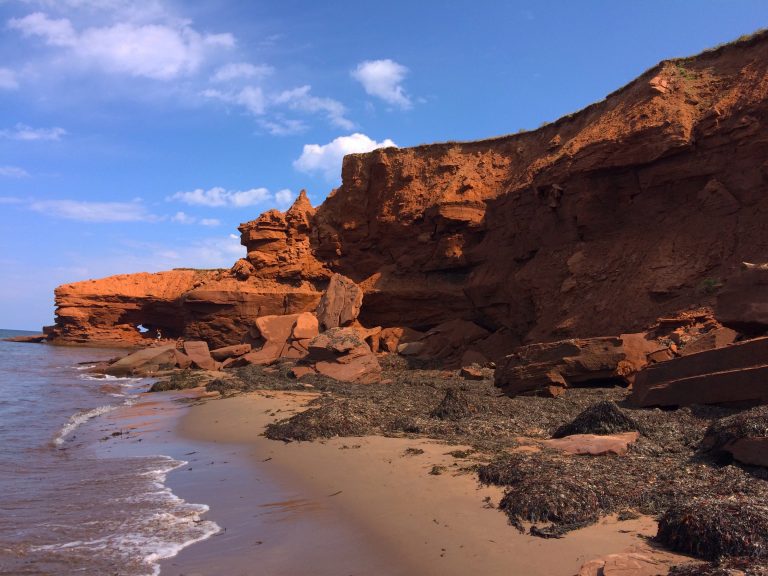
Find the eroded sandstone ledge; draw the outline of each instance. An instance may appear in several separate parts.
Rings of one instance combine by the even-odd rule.
[[[768,211],[768,35],[764,34],[687,59],[664,61],[603,101],[535,131],[476,142],[435,144],[401,149],[390,148],[345,157],[341,185],[316,209],[303,193],[288,212],[270,211],[239,227],[248,255],[230,270],[206,271],[187,270],[118,276],[60,286],[56,292],[57,318],[49,337],[55,343],[136,344],[156,335],[204,339],[214,347],[250,341],[257,316],[313,311],[332,273],[342,273],[362,286],[365,294],[359,321],[368,326],[405,326],[423,331],[448,320],[470,320],[489,331],[500,354],[522,343],[632,332],[644,328],[661,316],[712,304],[712,288],[745,261],[765,261],[768,235],[764,214]],[[138,324],[150,329],[142,336]]]

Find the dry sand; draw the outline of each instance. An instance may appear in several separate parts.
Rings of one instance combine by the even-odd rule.
[[[346,574],[387,575],[491,575],[574,576],[585,561],[608,554],[629,551],[651,555],[667,565],[688,559],[652,548],[646,537],[655,535],[656,523],[647,517],[621,522],[611,518],[558,539],[541,539],[519,533],[507,524],[505,515],[483,503],[487,497],[496,504],[502,494],[498,488],[480,487],[474,474],[459,471],[467,463],[446,453],[461,448],[425,440],[374,437],[337,438],[324,442],[283,444],[261,436],[265,425],[303,408],[313,395],[308,393],[268,391],[209,401],[190,408],[182,417],[176,433],[198,448],[191,460],[212,458],[206,479],[190,475],[187,483],[170,480],[175,492],[186,498],[211,504],[211,517],[228,530],[224,535],[186,549],[177,557],[163,563],[163,574],[281,574],[331,576]],[[441,475],[429,474],[435,465],[446,467]],[[424,450],[422,454],[406,455],[407,448]]]

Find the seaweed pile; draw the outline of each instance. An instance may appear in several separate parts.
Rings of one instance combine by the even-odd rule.
[[[268,389],[306,389],[307,384],[321,395],[309,404],[307,412],[270,425],[266,431],[267,438],[300,441],[351,435],[418,436],[433,438],[455,444],[468,444],[485,453],[494,454],[516,444],[519,436],[548,439],[554,430],[572,419],[591,405],[604,399],[619,400],[626,394],[622,388],[598,389],[583,388],[557,401],[536,397],[507,398],[490,380],[468,381],[460,377],[457,372],[432,369],[413,370],[407,368],[404,359],[390,355],[381,359],[383,374],[382,382],[368,385],[344,384],[317,375],[301,379],[303,384],[263,374],[264,369],[249,366],[247,377]],[[354,433],[350,433],[349,422],[353,414],[355,420]],[[253,389],[250,383],[243,383],[243,390]],[[242,371],[236,374],[243,377]]]
[[[759,406],[716,421],[707,430],[702,445],[702,449],[711,453],[716,456],[722,457],[724,452],[729,445],[738,440],[746,438],[763,438],[768,437],[768,406]]]
[[[669,576],[768,576],[768,564],[748,558],[729,558],[722,561],[714,562],[709,564],[695,563],[687,563],[683,565],[673,566],[669,572]]]
[[[760,504],[754,500],[734,495],[715,497],[702,497],[674,504],[660,518],[657,539],[671,549],[709,560],[716,560],[723,557],[738,557],[768,561],[768,501],[764,497]]]
[[[629,416],[624,413],[615,402],[605,400],[596,403],[580,414],[572,421],[558,428],[553,434],[553,438],[562,438],[566,436],[577,434],[586,434],[605,435],[625,432],[640,431],[639,425]]]

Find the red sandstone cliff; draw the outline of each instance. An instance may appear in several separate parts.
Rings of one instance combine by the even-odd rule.
[[[768,246],[768,130],[768,34],[764,34],[690,58],[663,62],[601,102],[535,131],[478,142],[436,144],[403,149],[390,148],[345,157],[341,185],[315,210],[303,194],[286,214],[272,210],[239,227],[249,254],[229,271],[207,272],[176,271],[150,275],[131,275],[66,285],[57,289],[57,321],[52,337],[56,342],[137,342],[136,324],[162,329],[164,335],[204,338],[216,346],[248,340],[256,316],[313,309],[330,274],[338,271],[364,286],[365,294],[360,320],[367,325],[429,327],[453,318],[469,319],[498,334],[497,339],[509,348],[521,342],[622,333],[642,328],[659,316],[711,303],[710,288],[743,261],[764,261]]]

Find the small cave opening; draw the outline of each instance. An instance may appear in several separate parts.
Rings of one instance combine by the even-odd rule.
[[[184,324],[183,319],[172,314],[158,314],[156,311],[152,313],[145,310],[127,311],[120,320],[120,323],[127,324],[133,327],[136,331],[143,339],[152,340],[175,340],[182,336],[184,332]]]
[[[625,378],[618,376],[613,377],[594,378],[575,382],[570,382],[568,387],[577,388],[612,388],[617,387],[626,388],[630,385]]]

